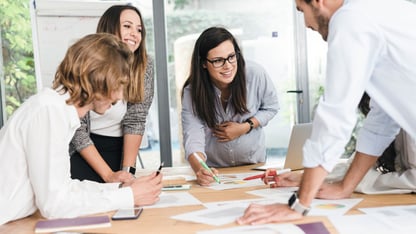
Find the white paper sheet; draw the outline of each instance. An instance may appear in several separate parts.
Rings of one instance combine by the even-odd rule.
[[[363,199],[357,198],[359,199],[344,199],[332,200],[318,199],[314,199],[311,204],[311,210],[308,215],[311,216],[320,216],[339,215],[343,215],[352,208],[359,203]],[[293,192],[297,190],[297,187],[281,187],[279,188],[271,188],[249,191],[245,193],[247,193],[279,201],[279,203],[287,203],[288,199],[289,199]]]
[[[339,234],[363,233],[390,234],[394,233],[407,234],[415,234],[415,227],[410,225],[406,226],[395,225],[390,222],[386,222],[381,219],[376,215],[372,214],[360,214],[358,215],[332,216],[328,217],[330,221],[337,230]],[[412,222],[414,223],[413,219],[408,219],[410,218],[404,216],[400,216],[401,219],[406,220],[409,224]]]
[[[242,180],[245,178],[249,176],[257,175],[262,173],[256,172],[254,173],[245,173],[227,174],[223,174],[219,175],[219,178],[221,182],[221,184],[219,184],[215,182],[213,183],[208,187],[207,188],[215,190],[223,190],[239,188],[258,186],[266,186],[261,179],[247,180]]]
[[[288,195],[288,199],[293,193],[293,192],[298,190],[298,187],[279,187],[277,188],[270,188],[255,190],[245,192],[247,193],[262,197],[269,197],[273,198],[278,195],[284,195],[282,196]]]
[[[221,229],[202,231],[198,231],[197,234],[242,234],[246,233],[255,234],[304,234],[303,230],[297,226],[293,224],[269,224],[267,225],[245,226],[234,227],[232,228]]]
[[[156,203],[152,205],[148,206],[143,206],[144,209],[153,208],[175,207],[177,206],[198,205],[202,204],[201,201],[196,198],[188,192],[162,192],[160,196],[160,200]]]
[[[382,222],[387,225],[393,228],[393,229],[402,233],[412,230],[414,231],[411,233],[416,233],[416,205],[404,205],[406,206],[400,205],[402,206],[388,206],[369,208],[360,208],[361,211],[374,217]]]
[[[195,211],[173,216],[171,218],[173,219],[192,222],[199,223],[207,224],[209,225],[218,226],[233,222],[238,218],[241,217],[244,211],[248,207],[244,204],[239,205],[235,204],[234,205],[230,205],[214,207],[212,208]]]

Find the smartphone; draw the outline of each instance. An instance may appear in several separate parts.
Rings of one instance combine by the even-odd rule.
[[[121,209],[117,210],[115,214],[112,216],[112,220],[121,220],[136,219],[139,217],[143,210],[143,208],[132,208],[130,209]]]

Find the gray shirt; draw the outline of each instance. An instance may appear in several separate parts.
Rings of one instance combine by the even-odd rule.
[[[127,111],[120,123],[123,133],[123,135],[128,134],[139,135],[143,135],[145,128],[146,118],[153,99],[154,93],[154,67],[152,59],[148,56],[148,62],[144,79],[144,101],[140,103],[132,104],[134,103],[127,103]],[[70,147],[70,155],[75,151],[79,151],[90,145],[94,144],[90,138],[89,115],[88,113],[81,121],[81,126],[77,130],[71,142]]]
[[[208,166],[215,167],[225,167],[264,162],[266,154],[265,139],[263,128],[277,113],[279,109],[277,94],[273,83],[263,67],[254,63],[246,62],[246,69],[247,95],[247,107],[250,113],[242,114],[237,114],[229,102],[225,112],[222,107],[220,99],[220,90],[215,87],[216,97],[216,102],[215,107],[220,116],[218,117],[224,122],[229,121],[241,123],[251,117],[255,117],[261,125],[250,132],[228,142],[218,142],[212,131],[205,123],[201,121],[193,111],[191,96],[191,87],[187,86],[184,90],[182,102],[182,121],[185,155],[186,159],[192,152],[205,152]]]

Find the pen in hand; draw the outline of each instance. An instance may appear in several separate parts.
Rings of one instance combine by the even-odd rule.
[[[193,154],[200,164],[207,170],[211,173],[215,181],[220,184],[220,180],[219,179],[212,171],[207,165],[200,157],[195,151]]]

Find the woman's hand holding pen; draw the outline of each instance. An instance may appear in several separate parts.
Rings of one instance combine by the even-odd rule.
[[[212,173],[207,170],[201,166],[199,170],[196,172],[197,182],[199,185],[204,186],[208,186],[215,181],[213,177],[213,173],[215,175],[218,175],[218,171],[214,168],[210,168],[212,172]]]
[[[302,173],[300,172],[291,172],[285,173],[278,175],[276,175],[276,169],[267,169],[265,173],[265,178],[264,176],[263,180],[266,185],[270,185],[270,188],[283,187],[295,187],[300,186],[301,179],[302,177]]]

